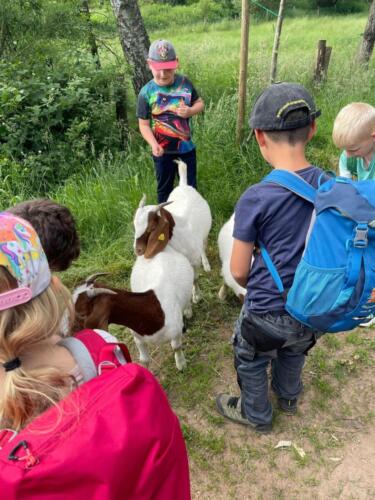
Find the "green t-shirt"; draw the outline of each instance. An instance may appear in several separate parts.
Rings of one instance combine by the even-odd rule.
[[[364,159],[360,157],[352,157],[348,158],[345,151],[343,151],[340,157],[339,164],[339,170],[340,176],[351,178],[352,175],[356,175],[359,180],[375,180],[375,154],[370,163],[367,167],[365,166]]]

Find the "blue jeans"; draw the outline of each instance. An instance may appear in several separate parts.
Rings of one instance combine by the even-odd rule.
[[[173,189],[175,176],[178,175],[178,165],[173,161],[178,158],[179,158],[187,164],[187,184],[195,188],[197,187],[196,174],[196,151],[194,148],[193,150],[182,154],[177,153],[175,154],[165,154],[160,157],[153,157],[157,182],[157,186],[158,204],[167,201],[169,195]]]
[[[237,378],[241,391],[242,412],[252,422],[258,424],[272,424],[272,407],[268,395],[268,384],[267,367],[271,361],[272,374],[271,385],[278,397],[289,399],[297,399],[302,389],[301,376],[307,350],[315,344],[316,333],[295,320],[286,313],[279,314],[269,313],[262,315],[250,314],[246,315],[243,308],[237,321],[233,337],[234,353],[234,362],[237,373]],[[270,347],[272,349],[265,351],[259,351],[259,344],[262,349]],[[267,340],[262,346],[263,339]]]

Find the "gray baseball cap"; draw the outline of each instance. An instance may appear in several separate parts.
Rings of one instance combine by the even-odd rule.
[[[250,115],[249,124],[252,129],[257,129],[266,131],[289,130],[301,128],[310,124],[321,114],[320,110],[317,110],[313,99],[309,92],[302,85],[295,83],[279,82],[281,83],[275,83],[266,88],[257,99]],[[297,110],[306,110],[306,115],[296,120],[291,121],[287,119],[288,113]]]
[[[175,50],[173,46],[170,41],[164,40],[155,40],[150,46],[148,56],[150,64],[153,68],[157,70],[162,69],[176,69],[178,65],[178,61],[177,59]]]

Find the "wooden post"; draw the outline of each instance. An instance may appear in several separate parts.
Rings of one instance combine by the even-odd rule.
[[[238,108],[236,132],[236,143],[239,144],[243,141],[243,131],[246,103],[246,87],[247,77],[248,55],[249,31],[249,0],[242,0],[241,29],[240,63],[238,99]]]
[[[318,45],[317,52],[317,56],[315,68],[314,73],[314,83],[318,84],[322,83],[326,78],[332,50],[332,47],[326,47],[326,40],[319,40]]]
[[[280,41],[281,32],[283,20],[283,16],[285,4],[285,0],[280,0],[279,11],[277,21],[275,34],[274,41],[272,56],[271,67],[270,82],[273,83],[275,82],[277,70],[277,63],[278,53]]]

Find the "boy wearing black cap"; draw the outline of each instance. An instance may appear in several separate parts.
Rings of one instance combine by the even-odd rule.
[[[247,288],[245,302],[236,326],[234,336],[234,353],[237,378],[241,391],[240,397],[223,394],[217,395],[216,404],[220,414],[236,422],[250,426],[253,430],[264,433],[272,430],[272,407],[268,397],[268,385],[267,366],[272,363],[272,388],[278,398],[279,408],[292,416],[297,410],[297,399],[302,389],[301,375],[306,353],[315,343],[315,333],[291,317],[284,309],[284,298],[280,293],[260,253],[254,253],[254,261],[250,269],[254,247],[263,244],[277,269],[285,289],[290,288],[298,264],[302,255],[313,209],[312,205],[287,189],[275,184],[262,182],[249,187],[240,198],[235,209],[234,239],[231,260],[231,272],[238,283]],[[323,171],[309,163],[305,155],[306,144],[311,140],[316,130],[315,119],[320,115],[311,96],[302,85],[291,83],[279,83],[269,86],[257,99],[250,117],[250,126],[254,131],[262,156],[273,168],[290,171],[300,176],[316,189]]]
[[[180,157],[187,165],[187,180],[189,185],[196,187],[196,151],[192,138],[190,118],[204,110],[204,104],[191,82],[185,76],[175,73],[178,66],[178,60],[174,47],[168,40],[157,40],[152,43],[149,50],[148,64],[154,78],[142,88],[138,97],[137,112],[140,132],[151,148],[157,180],[158,203],[165,202],[173,189],[174,179],[177,172],[177,166],[174,160]]]

